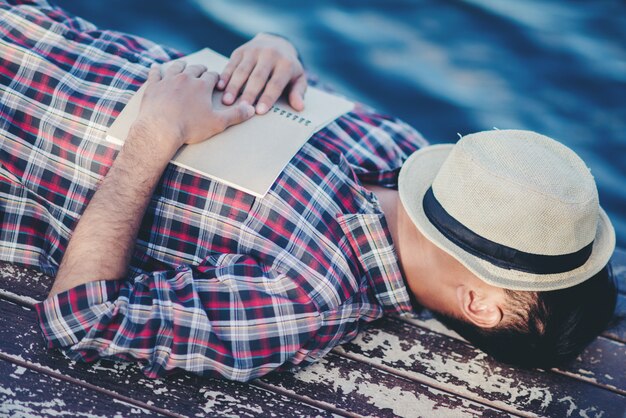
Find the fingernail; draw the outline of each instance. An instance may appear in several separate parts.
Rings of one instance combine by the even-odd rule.
[[[264,114],[268,109],[267,105],[263,104],[265,103],[261,103],[257,105],[256,109],[257,113],[262,114]]]
[[[218,84],[217,85],[218,89],[223,89],[225,86],[225,82],[223,80],[219,80]]]
[[[254,107],[250,105],[245,105],[245,109],[247,117],[250,117],[254,115],[255,111]]]
[[[227,104],[229,104],[233,102],[233,95],[230,93],[225,93],[223,97],[223,101]]]

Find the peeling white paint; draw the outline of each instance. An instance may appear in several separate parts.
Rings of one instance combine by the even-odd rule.
[[[588,376],[592,376],[595,374],[591,371],[590,371],[583,369],[578,369],[578,371],[577,372],[582,375]]]
[[[382,384],[378,384],[376,378],[369,373],[356,370],[347,372],[333,366],[323,359],[322,361],[308,367],[295,374],[296,378],[305,383],[321,384],[331,387],[336,394],[350,395],[356,398],[361,397],[365,398],[369,404],[382,411],[389,408],[397,416],[429,416],[438,409],[443,409],[449,413],[450,409],[438,404],[436,398],[449,395],[432,388],[427,388],[433,396],[406,391],[398,386],[390,388]],[[455,417],[471,417],[475,414],[455,408],[454,413]]]
[[[563,403],[567,402],[569,404],[567,413],[566,417],[570,417],[573,412],[577,409],[577,407],[572,397],[571,396],[568,396],[558,399],[558,402]]]
[[[154,390],[153,393],[157,395],[162,395],[168,393],[169,393],[169,391],[167,387],[161,387]]]
[[[459,393],[465,395],[485,393],[496,393],[500,398],[499,403],[508,410],[534,402],[539,401],[542,409],[548,407],[554,398],[548,386],[530,387],[517,379],[503,376],[489,369],[489,365],[482,361],[488,356],[476,348],[474,356],[469,362],[465,358],[452,352],[433,352],[422,345],[419,340],[413,341],[409,344],[406,340],[402,340],[397,336],[373,329],[357,337],[354,341],[363,351],[381,350],[385,352],[382,359],[376,358],[363,358],[363,360],[378,363],[394,363],[407,366],[418,363],[427,369],[422,373],[406,370],[406,374],[428,381],[437,387],[443,385],[453,386]],[[460,380],[465,385],[457,385]]]
[[[199,406],[205,414],[209,414],[217,412],[223,415],[235,415],[235,410],[227,405],[237,405],[239,409],[246,409],[253,413],[258,415],[264,412],[260,406],[253,406],[246,403],[246,398],[242,397],[236,398],[218,391],[213,391],[202,387],[199,392],[206,400],[205,404]],[[196,414],[196,416],[203,416],[200,414]]]
[[[36,416],[47,416],[52,417],[69,415],[67,410],[67,406],[63,400],[58,398],[48,401],[26,400],[8,399],[4,399],[0,405],[0,416],[8,416],[18,418],[24,418]],[[72,411],[71,414],[74,417],[85,417],[89,418],[104,417],[103,415],[97,415]]]
[[[16,396],[15,392],[14,392],[9,388],[4,387],[0,386],[0,394],[2,394],[14,397],[15,396]]]
[[[593,407],[585,409],[579,411],[581,417],[584,418],[601,418],[605,415],[603,411],[599,411],[594,407]]]
[[[125,406],[130,408],[131,414],[136,415],[140,413],[145,414],[152,415],[152,412],[148,410],[129,403],[115,398],[111,398],[115,404],[116,403],[117,403]],[[128,414],[126,413],[117,412],[118,416],[122,417],[124,416],[128,416]]]
[[[370,373],[356,373],[356,375],[350,372],[347,377],[342,374],[339,369],[331,367],[326,359],[322,359],[321,361],[313,364],[295,374],[295,377],[299,380],[305,383],[322,383],[331,386],[336,393],[340,390],[343,394],[348,394],[355,391],[358,387],[354,380],[359,376],[360,376],[369,381],[372,379]]]
[[[10,376],[16,378],[18,378],[25,373],[27,369],[26,368],[21,366],[17,366],[15,370],[12,372]]]
[[[570,417],[575,411],[578,416],[585,418],[600,418],[604,416],[604,411],[600,411],[595,407],[591,407],[584,409],[579,409],[574,400],[571,396],[568,396],[558,399],[558,402],[563,403],[568,403],[568,409],[566,417]]]
[[[123,374],[127,373],[128,367],[133,365],[133,363],[121,361],[117,361],[104,365],[99,360],[91,365],[91,368],[95,371],[102,371],[111,372],[117,374]]]

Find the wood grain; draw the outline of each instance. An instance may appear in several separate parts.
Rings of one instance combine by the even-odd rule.
[[[461,340],[390,318],[381,321],[349,343],[343,345],[341,349],[350,358],[368,363],[413,380],[448,390],[471,399],[475,399],[513,413],[559,416],[621,416],[626,410],[626,397],[622,395],[575,378],[558,373],[515,368],[497,362],[479,350]],[[623,363],[615,365],[614,376],[625,371]],[[586,367],[592,368],[597,365],[584,363]]]
[[[55,351],[46,351],[35,322],[35,314],[31,309],[11,303],[0,301],[0,341],[6,341],[0,345],[0,353],[28,362],[47,371],[53,371],[72,378],[78,382],[94,382],[106,389],[159,407],[175,413],[205,412],[209,410],[213,413],[226,411],[230,414],[245,416],[272,412],[281,416],[324,415],[326,410],[370,416],[408,416],[413,412],[435,410],[461,416],[503,416],[502,412],[475,402],[388,373],[359,362],[330,354],[327,358],[297,373],[277,373],[263,379],[261,387],[216,379],[202,378],[184,374],[161,380],[146,379],[135,364],[100,361],[92,365],[67,361],[61,354]],[[274,394],[278,392],[291,394],[294,399]],[[306,403],[323,406],[320,410],[306,406]]]
[[[271,374],[261,380],[266,383],[309,399],[318,399],[354,414],[367,416],[382,417],[427,416],[438,413],[444,416],[467,417],[491,417],[508,416],[507,413],[424,384],[406,379],[357,361],[333,354],[329,354],[320,361],[294,374],[289,373]]]
[[[0,301],[0,354],[7,358],[26,362],[52,377],[56,374],[73,379],[75,387],[80,388],[82,383],[94,384],[108,391],[135,399],[142,402],[183,416],[196,415],[259,416],[268,416],[273,413],[279,416],[329,416],[327,412],[303,403],[256,386],[218,379],[204,378],[187,374],[182,374],[158,380],[146,378],[136,364],[107,361],[101,361],[92,364],[70,361],[56,350],[49,351],[45,347],[36,322],[36,316],[34,310],[5,301]]]
[[[111,402],[115,396],[124,396],[174,415],[222,415],[253,416],[274,414],[278,416],[326,416],[332,413],[349,416],[419,416],[437,414],[444,416],[499,416],[510,414],[525,416],[621,416],[626,413],[626,344],[626,252],[618,251],[614,256],[614,269],[620,291],[616,323],[599,338],[569,367],[552,371],[524,370],[497,363],[450,331],[426,313],[412,320],[385,319],[320,362],[297,373],[272,374],[251,384],[245,384],[182,374],[159,380],[145,378],[136,364],[101,361],[91,365],[69,361],[58,352],[45,350],[31,305],[46,297],[52,279],[26,268],[0,262],[0,357],[12,368],[21,367],[11,363],[27,362],[29,373],[56,381],[54,376],[68,379],[59,384],[59,396],[66,396],[61,387],[76,387],[76,393],[91,393],[88,385],[93,384],[113,397],[99,396],[102,402]],[[1,384],[0,391],[7,391],[8,386]]]
[[[0,359],[0,376],[2,376],[2,384],[0,388],[0,416],[7,417],[33,417],[40,416],[73,417],[89,415],[95,417],[122,416],[164,416],[152,411],[115,399],[102,397],[102,394],[70,383]]]

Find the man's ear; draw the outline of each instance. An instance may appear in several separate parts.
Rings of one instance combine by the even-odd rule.
[[[457,302],[464,319],[472,323],[477,326],[484,328],[491,328],[497,326],[503,318],[503,314],[497,302],[497,298],[490,294],[484,289],[475,288],[465,285],[461,285],[457,287]]]

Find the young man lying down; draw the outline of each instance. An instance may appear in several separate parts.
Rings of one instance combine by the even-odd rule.
[[[386,315],[403,315],[421,307],[431,309],[468,339],[500,360],[526,366],[553,366],[573,359],[605,326],[614,308],[615,292],[607,264],[615,245],[614,230],[599,204],[595,183],[585,164],[566,146],[534,132],[511,130],[481,132],[465,136],[455,145],[429,145],[415,130],[400,121],[357,108],[320,130],[299,150],[264,197],[258,198],[167,164],[181,145],[205,140],[235,124],[266,112],[284,91],[294,109],[302,110],[307,80],[294,47],[282,38],[262,33],[236,50],[223,74],[213,74],[201,66],[178,63],[161,72],[158,65],[181,55],[142,38],[100,29],[43,1],[0,1],[0,57],[1,158],[0,183],[0,259],[32,266],[56,277],[48,299],[36,306],[48,346],[62,349],[73,359],[111,358],[142,362],[146,375],[156,377],[178,369],[242,381],[315,362],[335,346],[352,339],[366,323]],[[148,83],[140,113],[120,151],[105,141],[106,130],[136,90]],[[214,110],[210,97],[215,90],[223,90],[226,110]]]

